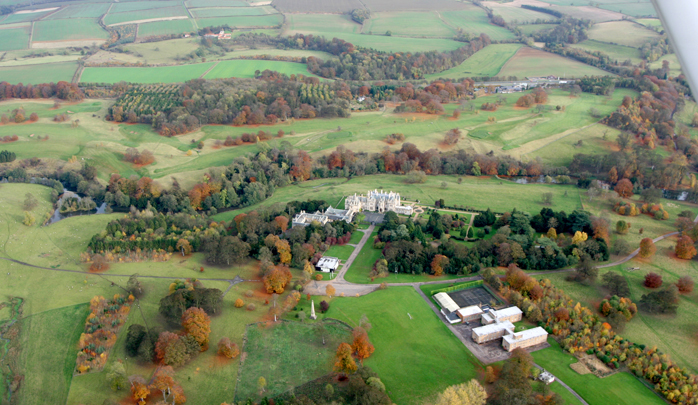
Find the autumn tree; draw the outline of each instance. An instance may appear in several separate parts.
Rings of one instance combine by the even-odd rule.
[[[279,254],[279,259],[281,264],[287,265],[291,263],[292,256],[291,253],[291,249],[287,240],[282,239],[278,239],[275,244],[276,249]]]
[[[443,140],[444,145],[451,146],[456,144],[460,140],[462,135],[462,131],[461,130],[457,128],[453,128],[447,132]]]
[[[334,294],[335,296],[336,291],[332,284],[328,284],[326,287],[326,294],[330,299]]]
[[[621,235],[623,235],[627,234],[630,228],[630,224],[624,220],[620,220],[616,222],[616,232]]]
[[[604,287],[608,289],[609,293],[613,296],[613,295],[621,297],[628,297],[630,294],[630,290],[629,285],[627,280],[624,276],[613,271],[609,271],[602,276]]]
[[[371,343],[368,336],[367,331],[363,328],[359,326],[355,328],[352,333],[353,337],[353,342],[351,346],[352,351],[354,355],[359,359],[363,366],[363,360],[367,358],[374,352],[375,348]]]
[[[346,374],[351,374],[355,372],[358,368],[352,356],[352,347],[347,343],[340,343],[337,350],[335,358],[334,370],[339,373]]]
[[[174,369],[170,366],[164,366],[157,369],[153,377],[152,382],[149,387],[150,389],[160,391],[163,397],[163,402],[167,404],[182,404],[186,402],[186,397],[184,396],[184,392],[180,384],[175,379],[175,374]]]
[[[281,231],[281,232],[285,232],[288,228],[289,219],[285,216],[281,215],[275,218],[274,221]]]
[[[309,179],[311,175],[312,167],[312,161],[308,153],[303,150],[299,150],[297,156],[293,160],[293,164],[291,168],[290,173],[291,177],[296,181],[304,181]]]
[[[201,347],[201,351],[206,351],[208,347],[210,328],[210,318],[202,308],[192,307],[185,311],[182,317],[182,325],[187,334],[194,337]]]
[[[303,274],[304,280],[308,281],[312,279],[313,274],[315,273],[315,269],[313,265],[308,261],[306,260],[304,263]]]
[[[287,283],[291,281],[292,275],[288,267],[284,266],[275,266],[270,272],[263,277],[263,282],[267,293],[276,293],[280,294],[283,293]]]
[[[449,259],[445,256],[437,253],[431,263],[431,267],[432,271],[435,276],[439,276],[443,275],[444,269],[449,263]]]
[[[616,185],[614,189],[620,198],[629,198],[633,196],[633,185],[631,181],[626,178],[621,179]]]
[[[486,402],[487,394],[484,388],[480,385],[478,381],[473,379],[468,382],[448,387],[444,392],[440,393],[434,405],[484,405]]]
[[[176,248],[177,250],[181,251],[182,256],[184,256],[190,254],[192,250],[192,248],[188,240],[184,239],[180,239],[177,241]]]
[[[678,280],[677,285],[678,291],[682,294],[687,294],[691,293],[694,289],[694,282],[690,276],[683,276]]]
[[[656,247],[653,240],[650,238],[643,238],[640,243],[640,249],[639,253],[640,257],[644,258],[648,258],[654,255],[656,251]]]
[[[608,180],[611,184],[615,184],[618,180],[618,174],[616,166],[612,167],[608,174]]]
[[[146,400],[150,394],[150,390],[145,380],[142,376],[138,375],[134,375],[129,377],[129,382],[131,386],[131,396],[137,404],[145,404]]]
[[[676,256],[682,259],[689,260],[693,258],[698,252],[694,246],[694,242],[688,235],[684,235],[679,237],[675,248],[675,252]]]
[[[170,365],[176,367],[183,365],[189,360],[190,356],[186,346],[177,334],[171,332],[165,331],[160,334],[155,347],[156,358],[166,365]]]
[[[106,380],[110,387],[115,391],[120,390],[126,387],[128,383],[128,380],[126,376],[126,371],[123,362],[119,360],[111,364],[107,369]]]
[[[218,345],[218,355],[225,357],[229,359],[234,359],[239,355],[240,351],[237,344],[230,341],[230,338],[224,337],[219,340]]]
[[[653,272],[647,273],[644,279],[644,286],[652,289],[662,287],[660,286],[664,283],[663,282],[662,276],[656,273]]]
[[[105,271],[109,269],[109,264],[103,255],[99,254],[95,254],[92,258],[92,262],[90,266],[90,271],[97,272]]]
[[[610,238],[609,235],[609,221],[604,218],[597,217],[593,219],[591,224],[593,232],[593,238],[598,240],[599,239],[603,239],[607,244]]]

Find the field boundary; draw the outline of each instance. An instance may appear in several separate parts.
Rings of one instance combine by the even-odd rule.
[[[218,61],[203,73],[200,75],[199,79],[203,79],[206,75],[220,63],[220,61]]]

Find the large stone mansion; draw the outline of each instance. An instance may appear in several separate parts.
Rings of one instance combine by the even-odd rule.
[[[401,198],[399,193],[389,192],[375,190],[368,192],[366,196],[354,194],[347,197],[345,203],[346,209],[342,210],[330,207],[324,212],[309,213],[302,211],[294,216],[292,222],[292,226],[308,226],[314,221],[322,225],[332,221],[343,220],[347,222],[351,222],[355,214],[362,211],[366,211],[382,213],[390,211],[405,215],[411,215],[414,207],[401,205]]]

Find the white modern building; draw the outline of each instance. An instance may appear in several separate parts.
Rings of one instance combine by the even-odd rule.
[[[477,328],[472,329],[472,338],[476,343],[480,344],[488,342],[497,339],[502,338],[505,334],[509,333],[513,333],[515,327],[512,323],[508,321],[504,321],[504,322],[485,325]]]
[[[510,352],[517,348],[523,348],[538,345],[546,342],[548,334],[544,328],[540,327],[529,329],[514,333],[506,334],[503,337],[502,345],[504,349]]]
[[[331,257],[323,256],[318,262],[316,266],[317,269],[322,272],[333,272],[337,270],[340,264],[340,259],[335,257]]]
[[[477,305],[472,305],[474,306],[470,306],[458,309],[457,313],[460,318],[462,322],[469,322],[474,321],[480,319],[484,312],[481,307]]]
[[[483,313],[481,321],[483,325],[486,325],[499,322],[508,321],[513,323],[522,320],[522,312],[519,308],[514,306],[515,307],[510,307],[499,310],[491,310],[487,312]]]
[[[458,304],[445,292],[441,292],[434,295],[433,298],[441,308],[441,312],[444,316],[448,322],[452,324],[462,322],[460,318],[457,313],[460,308]]]
[[[399,193],[374,190],[368,192],[366,196],[354,194],[356,195],[346,197],[345,207],[356,212],[363,211],[367,211],[383,213],[388,211],[392,211],[404,215],[411,215],[414,207],[401,205],[401,198]]]

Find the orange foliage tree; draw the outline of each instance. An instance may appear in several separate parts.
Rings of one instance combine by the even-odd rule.
[[[210,330],[210,318],[202,308],[192,307],[187,309],[182,316],[182,325],[188,335],[194,337],[201,347],[202,352],[203,351],[207,350],[208,346]]]
[[[296,181],[304,181],[309,179],[311,175],[312,167],[312,161],[308,153],[302,150],[299,150],[298,154],[293,160],[293,166],[291,167],[290,174],[292,178]]]
[[[656,247],[652,239],[650,238],[645,238],[641,240],[640,244],[640,248],[639,255],[643,258],[648,258],[652,256],[653,256],[656,251]]]
[[[281,215],[276,217],[274,221],[281,231],[281,232],[285,232],[288,228],[289,219],[286,217]]]
[[[363,360],[369,357],[375,350],[368,337],[368,335],[365,329],[361,327],[356,327],[353,331],[353,342],[351,346],[353,353],[360,361],[363,365]]]
[[[174,366],[180,366],[186,363],[190,356],[184,343],[180,338],[180,336],[171,332],[165,331],[160,334],[157,342],[155,348],[156,359],[164,364]]]
[[[170,366],[164,366],[157,369],[153,378],[153,381],[149,387],[152,390],[156,390],[160,391],[163,397],[163,402],[167,404],[182,404],[186,402],[186,398],[183,390],[179,383],[174,378],[175,374],[174,369]]]
[[[694,287],[694,282],[691,278],[690,276],[684,276],[679,279],[677,283],[677,287],[680,293],[685,294],[691,293],[693,291]]]
[[[231,342],[229,338],[223,336],[218,343],[218,354],[227,358],[231,359],[235,358],[239,355],[240,351],[236,343]]]
[[[351,374],[355,372],[358,368],[352,356],[352,348],[349,344],[345,343],[341,343],[338,347],[335,358],[334,370],[339,373],[347,374]]]
[[[292,278],[292,275],[288,267],[284,266],[275,266],[269,273],[263,277],[263,281],[265,288],[268,293],[276,293],[280,294],[284,292],[285,287]]]
[[[134,401],[138,404],[144,404],[147,398],[150,394],[150,390],[147,385],[145,379],[141,376],[136,375],[129,377],[129,381],[131,385],[131,395]]]
[[[329,283],[326,287],[326,295],[331,298],[336,293],[336,289],[330,284]]]
[[[449,264],[449,260],[446,256],[439,254],[437,254],[432,261],[431,264],[432,271],[435,276],[441,276],[443,273],[443,268]]]
[[[693,258],[698,252],[694,246],[694,242],[689,236],[685,235],[679,238],[675,248],[675,252],[678,257],[682,259],[689,260]]]
[[[290,245],[287,240],[281,239],[276,239],[275,246],[279,255],[280,263],[286,265],[290,264],[292,258]]]
[[[624,178],[617,183],[614,189],[621,198],[629,198],[633,196],[633,186],[630,180]]]

